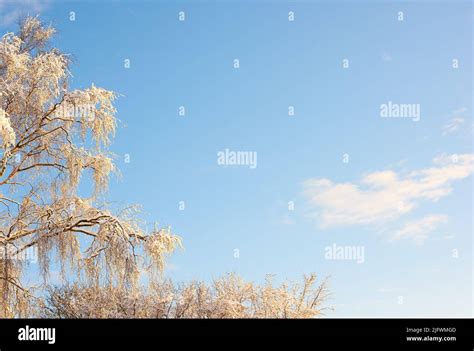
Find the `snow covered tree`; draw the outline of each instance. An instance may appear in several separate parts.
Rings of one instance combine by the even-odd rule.
[[[165,257],[182,244],[180,238],[172,234],[169,229],[157,229],[147,234],[141,227],[132,207],[114,215],[99,202],[100,196],[107,188],[108,176],[116,170],[108,146],[116,127],[114,101],[116,93],[95,86],[82,90],[72,90],[68,88],[70,59],[67,55],[48,45],[55,29],[43,25],[38,19],[29,17],[22,22],[18,33],[7,33],[0,40],[0,207],[0,297],[0,317],[22,316],[28,313],[31,292],[22,283],[22,274],[25,268],[20,255],[29,248],[37,248],[42,277],[47,281],[52,256],[57,256],[64,271],[70,268],[93,284],[98,284],[103,281],[120,286],[132,286],[136,284],[141,268],[163,269]],[[95,189],[86,197],[77,195],[82,174],[91,176]],[[146,258],[139,261],[138,254]]]
[[[215,280],[210,284],[196,281],[186,284],[177,285],[169,280],[151,284],[147,289],[136,292],[117,287],[66,286],[50,289],[45,307],[42,311],[41,317],[54,318],[211,318],[217,319],[226,318],[312,318],[322,316],[325,309],[323,305],[328,296],[326,281],[318,284],[316,275],[305,276],[302,285],[294,283],[274,286],[271,277],[267,277],[265,284],[260,285],[244,281],[235,274],[231,274]]]

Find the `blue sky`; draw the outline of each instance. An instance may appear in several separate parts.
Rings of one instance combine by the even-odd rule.
[[[84,88],[94,84],[123,94],[116,104],[121,124],[112,148],[123,176],[111,182],[108,199],[117,205],[142,204],[146,221],[169,225],[183,237],[185,250],[174,254],[166,274],[176,280],[211,279],[234,270],[246,279],[261,282],[268,273],[275,274],[277,281],[301,279],[302,274],[313,272],[330,277],[333,311],[327,313],[331,317],[435,317],[472,315],[472,177],[474,161],[472,147],[472,2],[385,2],[157,1],[68,1],[25,1],[21,12],[39,13],[59,30],[53,44],[74,57],[72,88]],[[244,165],[219,166],[216,153],[225,150],[256,152],[258,165],[254,170]],[[414,104],[420,107],[420,119],[380,117],[380,106],[390,101],[396,104]],[[364,257],[362,264],[351,259],[327,260],[326,247],[363,247]],[[15,29],[14,17],[17,5],[0,0],[0,24],[3,32]],[[185,11],[186,21],[178,21],[178,11]],[[186,116],[177,115],[180,105],[186,108]],[[289,105],[294,107],[295,116],[288,116]],[[294,12],[294,21],[288,21],[289,10]],[[70,22],[70,10],[75,12],[76,20]],[[240,68],[234,68],[234,59],[239,59]],[[130,68],[123,67],[126,59],[130,59]],[[126,154],[130,155],[130,163],[123,162]]]

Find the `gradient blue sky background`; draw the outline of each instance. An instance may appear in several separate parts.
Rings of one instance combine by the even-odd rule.
[[[246,279],[261,282],[267,273],[276,274],[276,281],[300,279],[303,273],[315,272],[330,279],[333,311],[327,313],[331,317],[452,317],[472,315],[472,160],[466,163],[469,175],[443,185],[451,190],[437,201],[415,198],[416,207],[392,220],[374,220],[367,223],[333,223],[325,226],[318,215],[328,209],[327,204],[314,205],[308,197],[307,179],[328,179],[334,183],[355,184],[365,191],[360,179],[373,172],[392,170],[402,178],[414,171],[438,167],[432,159],[444,154],[472,154],[472,2],[393,2],[173,1],[47,1],[24,1],[20,12],[39,13],[59,30],[53,44],[74,56],[72,87],[85,89],[92,83],[124,95],[117,101],[118,117],[122,122],[111,148],[124,177],[112,180],[108,199],[118,206],[142,203],[145,220],[171,226],[184,240],[185,250],[174,254],[166,274],[176,280],[211,279],[234,270]],[[421,120],[384,119],[379,116],[379,105],[389,101],[421,104]],[[410,237],[392,241],[393,235],[407,224],[433,215],[445,217],[446,221],[425,229],[427,237],[421,244]],[[227,148],[238,151],[257,151],[258,168],[218,166],[216,153]],[[325,247],[334,245],[365,247],[365,262],[325,260]],[[15,4],[0,0],[0,29],[4,32],[16,29],[13,21]],[[178,106],[186,106],[186,117],[178,117]],[[186,21],[178,22],[178,11],[186,11]],[[288,11],[295,11],[295,22],[288,22]],[[288,117],[289,105],[295,106],[295,117]],[[240,69],[233,69],[233,59],[240,59]],[[398,11],[404,11],[404,22],[397,21]],[[459,59],[459,69],[452,68],[452,59]],[[76,21],[69,21],[69,11],[75,11]],[[288,201],[294,201],[295,211],[288,211]],[[131,59],[131,68],[124,68],[124,59]],[[349,69],[342,68],[342,60],[348,58]],[[185,211],[179,211],[179,201],[185,201]],[[124,154],[130,154],[131,163],[124,163]],[[349,154],[349,163],[343,163],[343,153]],[[352,201],[341,193],[342,204]],[[453,248],[458,250],[459,258],[453,258]],[[240,257],[234,258],[234,249],[239,249]]]

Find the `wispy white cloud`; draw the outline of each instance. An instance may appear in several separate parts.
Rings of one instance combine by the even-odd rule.
[[[443,155],[434,159],[432,167],[413,171],[403,175],[390,170],[369,173],[357,183],[337,183],[325,178],[315,178],[306,180],[303,185],[303,193],[307,199],[308,211],[309,216],[317,221],[322,228],[340,225],[371,224],[386,223],[410,212],[424,201],[435,202],[451,193],[452,189],[452,182],[466,178],[474,172],[474,154],[463,154],[461,155]]]
[[[466,112],[467,111],[467,107],[461,107],[457,109],[452,111],[452,115],[455,116],[453,115],[458,115]]]
[[[406,238],[415,241],[416,244],[422,245],[428,237],[430,233],[436,229],[439,225],[448,221],[448,217],[445,215],[429,215],[417,220],[411,221],[406,224],[400,229],[396,231],[391,240],[397,240]]]
[[[464,118],[460,117],[455,117],[447,122],[442,128],[443,130],[443,135],[451,134],[457,131],[462,124],[464,124],[465,120]]]
[[[49,6],[50,0],[0,0],[0,26],[9,26],[15,24],[18,20],[27,15],[35,16],[39,14]]]
[[[459,130],[460,127],[464,124],[465,120],[466,119],[462,116],[467,110],[467,108],[463,107],[462,108],[452,111],[450,120],[444,125],[442,127],[442,134],[445,135],[454,133]]]

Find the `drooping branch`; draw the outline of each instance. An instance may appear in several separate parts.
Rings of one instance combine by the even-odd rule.
[[[67,261],[71,269],[80,270],[93,279],[106,275],[110,283],[133,285],[137,280],[139,271],[148,268],[161,271],[166,257],[181,245],[181,240],[168,229],[146,232],[136,217],[128,215],[115,215],[100,206],[98,199],[105,193],[110,175],[117,171],[108,147],[117,125],[114,103],[117,96],[114,92],[94,86],[81,90],[69,90],[69,56],[48,46],[55,29],[44,25],[36,18],[27,18],[22,24],[18,33],[8,33],[0,39],[0,205],[0,242],[5,248],[0,264],[3,270],[2,293],[5,297],[1,304],[0,317],[12,313],[8,308],[15,305],[15,293],[8,293],[8,287],[17,288],[9,282],[16,281],[21,287],[22,261],[15,258],[30,248],[37,249],[41,273],[46,280],[52,255],[58,255],[62,270]],[[93,193],[86,197],[77,195],[84,174],[92,174]],[[145,257],[140,263],[137,256]]]

